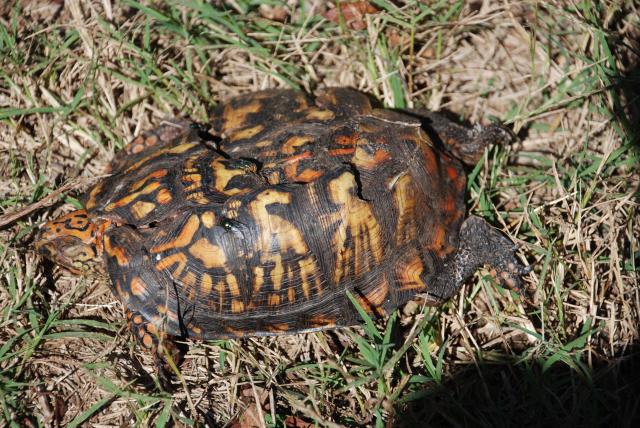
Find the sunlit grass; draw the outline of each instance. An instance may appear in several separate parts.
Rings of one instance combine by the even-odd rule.
[[[73,177],[100,175],[111,156],[135,135],[167,116],[186,116],[205,123],[217,103],[232,95],[275,86],[314,91],[324,86],[353,86],[392,108],[447,108],[464,120],[507,123],[521,138],[515,145],[490,148],[476,168],[469,168],[468,207],[521,244],[520,256],[535,268],[528,278],[529,302],[498,286],[482,269],[460,294],[441,307],[398,311],[385,320],[367,319],[359,329],[281,338],[193,344],[181,372],[188,390],[162,391],[149,373],[149,358],[139,353],[128,336],[120,308],[105,285],[54,275],[34,255],[31,243],[39,222],[66,204],[78,206],[77,193],[63,196],[54,207],[37,211],[0,231],[0,415],[12,427],[60,424],[70,426],[101,422],[159,426],[221,424],[240,418],[248,404],[243,392],[257,386],[273,394],[275,408],[264,409],[265,426],[282,426],[290,414],[322,426],[370,426],[430,424],[438,426],[622,425],[638,417],[637,383],[626,368],[605,367],[632,358],[638,335],[638,163],[637,94],[621,90],[634,70],[625,70],[619,56],[628,46],[622,24],[639,25],[634,4],[608,2],[493,4],[486,10],[474,10],[464,2],[370,1],[382,12],[364,17],[368,28],[356,32],[343,22],[327,22],[314,2],[301,2],[293,8],[278,0],[267,2],[288,12],[285,23],[262,17],[258,1],[236,0],[217,7],[211,2],[186,0],[157,3],[126,1],[109,13],[101,6],[65,6],[58,16],[37,18],[17,5],[4,9],[0,31],[0,207],[7,213],[36,202]]]

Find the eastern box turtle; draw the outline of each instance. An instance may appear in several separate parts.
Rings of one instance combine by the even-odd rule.
[[[211,131],[184,121],[167,122],[137,138],[117,154],[111,165],[112,174],[87,192],[82,210],[74,211],[44,225],[35,245],[41,253],[74,273],[107,272],[113,289],[126,308],[130,327],[141,346],[153,352],[161,366],[167,350],[177,358],[172,338],[210,339],[303,332],[356,324],[361,319],[347,292],[372,316],[384,316],[417,296],[435,305],[449,298],[480,265],[490,264],[499,282],[519,290],[521,273],[527,272],[514,257],[515,245],[478,217],[465,218],[465,175],[462,162],[476,163],[488,143],[506,141],[510,135],[498,126],[465,128],[433,113],[413,114],[372,107],[369,98],[355,90],[329,89],[315,99],[291,90],[268,90],[237,97],[220,106],[211,119]]]

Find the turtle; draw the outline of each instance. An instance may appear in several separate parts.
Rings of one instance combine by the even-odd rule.
[[[174,118],[139,136],[117,153],[110,165],[110,174],[85,193],[81,208],[44,224],[36,239],[36,251],[73,273],[107,275],[113,291],[125,308],[129,327],[140,346],[153,354],[158,370],[169,370],[169,358],[179,362],[182,352],[174,345],[177,339],[204,340],[299,333],[355,325],[362,321],[359,308],[374,318],[383,318],[409,301],[419,299],[433,306],[448,300],[480,266],[489,265],[498,282],[515,290],[523,290],[521,276],[529,271],[515,258],[516,245],[478,216],[465,215],[466,165],[476,164],[489,144],[509,142],[511,134],[499,125],[469,127],[432,112],[398,111],[380,107],[369,96],[349,88],[329,88],[314,96],[293,90],[273,89],[240,95],[218,105],[205,125]]]

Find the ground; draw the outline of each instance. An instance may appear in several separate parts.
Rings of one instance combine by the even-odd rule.
[[[318,1],[190,0],[162,2],[112,1],[13,0],[0,5],[0,363],[0,426],[35,426],[321,426],[637,426],[640,416],[638,333],[640,305],[639,129],[640,111],[640,17],[636,1],[507,2],[491,1],[363,1],[352,4]],[[204,122],[217,103],[233,95],[271,87],[295,87],[312,93],[326,86],[350,86],[372,95],[389,107],[445,110],[461,121],[473,123],[503,122],[519,137],[512,145],[489,148],[478,165],[469,169],[468,211],[484,218],[519,245],[518,258],[533,269],[524,279],[529,293],[525,299],[496,285],[487,270],[480,270],[452,300],[439,308],[406,307],[386,320],[336,332],[191,344],[177,390],[165,393],[155,384],[149,356],[139,351],[126,331],[122,307],[104,282],[74,277],[37,257],[32,242],[41,222],[79,206],[76,199],[128,140],[167,117],[182,116]]]

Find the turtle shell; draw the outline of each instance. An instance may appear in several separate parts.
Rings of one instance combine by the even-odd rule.
[[[213,139],[205,138],[202,130],[185,122],[167,123],[137,139],[112,162],[112,174],[86,194],[85,207],[91,218],[110,220],[101,242],[111,283],[125,305],[171,335],[208,338],[299,332],[353,324],[360,319],[348,293],[370,314],[380,317],[427,290],[428,284],[444,270],[447,258],[458,249],[458,232],[464,219],[465,176],[460,162],[434,145],[415,117],[373,107],[365,95],[346,89],[330,89],[314,99],[293,90],[269,90],[233,98],[219,107],[211,118]]]

